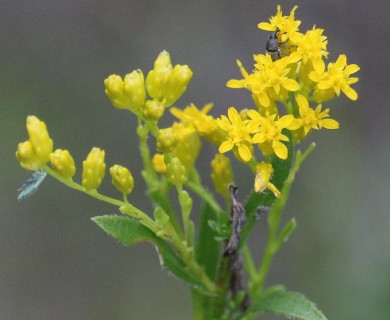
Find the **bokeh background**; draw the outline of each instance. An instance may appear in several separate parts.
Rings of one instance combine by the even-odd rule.
[[[228,79],[240,77],[234,59],[240,59],[249,70],[252,64],[252,54],[263,52],[268,34],[256,28],[258,24],[276,13],[275,1],[120,1],[97,1],[1,0],[0,5],[0,149],[1,155],[0,204],[0,319],[37,320],[51,319],[104,320],[191,319],[190,296],[185,286],[161,269],[153,247],[144,243],[128,249],[107,236],[90,220],[92,216],[116,213],[116,209],[69,189],[49,178],[32,198],[22,202],[16,200],[16,189],[31,175],[19,167],[14,155],[17,143],[26,139],[25,117],[34,113],[46,122],[56,147],[68,148],[77,162],[80,176],[81,163],[93,145],[106,149],[107,164],[120,163],[131,167],[138,185],[132,199],[137,206],[149,211],[150,207],[144,195],[135,132],[136,121],[126,112],[112,108],[104,93],[102,80],[112,73],[124,74],[138,68],[149,71],[157,54],[164,49],[169,50],[174,64],[188,64],[195,73],[186,94],[176,105],[184,106],[192,101],[199,106],[211,101],[215,103],[214,115],[224,113],[228,106],[248,107],[252,105],[248,91],[227,89],[225,84]],[[338,131],[314,133],[310,138],[318,147],[305,163],[298,175],[285,214],[287,218],[296,217],[298,229],[275,260],[268,284],[283,283],[291,290],[305,293],[332,320],[390,319],[390,251],[389,176],[390,100],[389,72],[390,6],[388,1],[299,1],[296,16],[302,21],[301,30],[306,30],[315,25],[324,29],[332,62],[342,53],[347,53],[348,62],[360,65],[357,103],[343,98],[330,102],[331,113],[342,125]],[[252,184],[250,174],[243,170],[236,181],[243,199]],[[216,149],[206,145],[201,156],[207,162]],[[107,178],[101,192],[117,196]],[[282,10],[287,15],[296,2],[282,1]],[[265,219],[259,221],[258,233],[264,233]],[[260,236],[252,243],[260,248],[264,237]],[[203,177],[209,182],[208,173],[204,168]]]

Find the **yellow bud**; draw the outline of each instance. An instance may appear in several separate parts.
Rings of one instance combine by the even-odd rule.
[[[53,142],[48,133],[45,123],[34,116],[27,116],[27,130],[30,138],[29,140],[33,147],[34,152],[41,161],[44,164],[48,162],[50,153],[52,153],[53,149]]]
[[[173,69],[171,74],[163,90],[163,96],[166,100],[166,106],[170,106],[178,100],[186,90],[189,82],[191,79],[193,74],[190,68],[186,65],[176,65]]]
[[[51,152],[50,157],[51,165],[56,172],[60,175],[65,178],[72,178],[74,175],[76,171],[74,160],[68,151],[68,150],[57,149],[52,154]]]
[[[90,151],[85,161],[83,161],[82,185],[88,191],[95,189],[99,187],[104,177],[105,173],[106,164],[104,162],[105,155],[105,151],[95,147]]]
[[[43,167],[49,160],[49,156],[53,149],[53,142],[48,133],[45,123],[34,116],[28,116],[26,122],[27,129],[29,136],[29,140],[19,144],[16,156],[19,161],[21,166],[25,169],[30,170],[37,170]]]
[[[108,97],[114,106],[120,109],[127,109],[131,106],[129,104],[129,100],[126,93],[124,89],[124,82],[121,76],[113,74],[104,80],[105,89],[105,93]]]
[[[156,121],[160,119],[163,115],[165,110],[165,107],[157,100],[147,100],[145,104],[142,109],[142,114],[146,120]]]
[[[154,63],[154,69],[157,69],[166,67],[171,65],[171,60],[170,55],[167,51],[163,50],[158,56]]]
[[[166,177],[169,182],[175,185],[179,185],[185,183],[187,179],[186,168],[181,164],[180,160],[176,157],[173,157],[167,165]]]
[[[178,143],[179,142],[179,138],[177,134],[173,128],[167,128],[163,129],[160,129],[157,138],[157,149],[161,152],[168,153],[172,152]]]
[[[119,165],[115,165],[110,168],[110,173],[112,178],[112,182],[115,187],[121,192],[125,194],[130,194],[132,191],[134,187],[134,180],[129,170],[125,167]]]
[[[159,153],[157,153],[153,156],[152,161],[152,165],[154,170],[158,173],[164,174],[166,171],[166,165],[164,159],[164,155]]]
[[[38,170],[44,165],[34,152],[33,147],[30,141],[26,141],[18,144],[18,149],[15,154],[22,168],[26,169],[27,170]]]
[[[232,168],[231,167],[229,158],[221,154],[217,154],[212,161],[211,164],[212,171],[211,176],[215,189],[218,193],[226,197],[229,197],[228,185],[234,181],[233,176]]]
[[[129,109],[133,111],[137,111],[145,102],[146,98],[146,93],[144,80],[144,76],[141,70],[134,70],[134,71],[126,75],[124,79],[124,90],[128,98],[129,104]]]
[[[159,54],[154,64],[154,69],[149,72],[146,81],[146,89],[150,97],[160,100],[163,96],[163,91],[164,87],[172,72],[172,67],[170,59],[169,52],[164,51]]]

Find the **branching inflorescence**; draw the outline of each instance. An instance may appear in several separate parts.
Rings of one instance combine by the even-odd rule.
[[[137,132],[143,166],[142,175],[147,185],[147,193],[155,208],[153,213],[149,214],[131,204],[128,198],[134,187],[134,180],[129,169],[119,164],[112,165],[109,169],[113,185],[123,194],[123,199],[115,199],[97,192],[106,173],[105,151],[94,146],[83,163],[81,184],[73,181],[77,166],[68,150],[53,149],[53,142],[44,123],[35,116],[27,116],[28,140],[19,144],[16,156],[23,169],[44,172],[70,187],[119,207],[120,215],[94,217],[94,221],[108,233],[125,244],[131,245],[141,241],[151,241],[157,248],[163,265],[172,273],[192,287],[195,319],[251,319],[264,312],[272,312],[301,319],[325,319],[321,312],[301,295],[285,291],[281,286],[264,289],[264,282],[273,257],[296,227],[295,220],[291,219],[281,228],[281,215],[292,183],[301,163],[313,149],[313,144],[302,154],[295,147],[315,130],[339,128],[339,123],[330,117],[330,109],[322,106],[342,93],[351,100],[357,100],[357,92],[350,86],[359,80],[350,76],[360,70],[356,64],[348,64],[346,55],[340,55],[335,62],[328,62],[327,41],[324,30],[314,27],[305,33],[299,31],[300,21],[295,19],[296,5],[286,17],[278,6],[276,15],[257,26],[261,29],[272,32],[266,52],[254,55],[254,67],[249,73],[237,59],[242,78],[227,81],[228,88],[244,88],[250,91],[255,106],[250,109],[229,107],[226,114],[216,118],[209,114],[212,104],[199,108],[192,104],[183,109],[173,106],[186,90],[193,73],[187,65],[172,65],[169,53],[165,51],[160,53],[146,77],[140,69],[123,76],[113,75],[104,80],[105,93],[116,108],[130,111],[138,120]],[[202,185],[196,162],[204,141],[215,145],[218,151],[211,163],[211,176],[216,192],[224,197],[228,208],[223,209],[210,191]],[[266,209],[269,229],[268,241],[260,263],[253,261],[247,241],[259,211]],[[254,191],[245,204],[239,202],[229,158],[224,155],[230,151],[238,161],[244,164],[253,174]],[[193,201],[186,189],[196,194],[202,201],[199,226],[195,227],[191,215]],[[168,109],[177,120],[169,128],[160,128],[159,121]],[[175,188],[181,213],[176,213],[169,200]],[[149,137],[154,137],[155,147],[152,151],[147,142]],[[294,308],[280,308],[294,300]],[[44,175],[36,175],[41,180],[35,181],[36,187],[42,182]],[[34,177],[28,183],[29,190],[34,188]],[[29,195],[25,186],[21,199]],[[206,169],[205,164],[200,164],[203,173]],[[238,186],[248,182],[237,180]],[[314,316],[305,318],[305,312]],[[244,278],[244,269],[249,279]]]

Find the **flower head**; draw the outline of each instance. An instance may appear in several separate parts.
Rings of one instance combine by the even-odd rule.
[[[331,129],[335,129],[339,128],[339,123],[335,120],[329,118],[329,107],[325,111],[321,111],[323,105],[319,104],[315,109],[310,108],[309,104],[306,98],[302,95],[298,94],[296,98],[297,103],[299,107],[300,121],[304,131],[305,137],[312,129],[317,130],[322,128]]]
[[[340,55],[335,63],[329,63],[326,72],[325,69],[325,63],[320,59],[314,66],[314,70],[309,74],[309,78],[313,81],[317,83],[316,90],[314,93],[314,97],[318,101],[323,101],[331,99],[335,94],[339,96],[341,91],[350,99],[355,101],[358,97],[357,92],[349,86],[359,80],[355,77],[350,77],[350,75],[360,70],[359,66],[355,64],[347,65],[347,60],[346,55]]]
[[[282,130],[285,129],[293,130],[298,128],[299,126],[292,115],[286,115],[282,117],[278,117],[277,115],[269,115],[269,114],[264,117],[260,115],[257,111],[253,110],[249,110],[248,115],[251,119],[252,126],[257,127],[253,131],[254,135],[252,139],[252,143],[257,143],[264,147],[263,154],[265,150],[270,150],[270,146],[273,151],[279,158],[283,159],[287,159],[288,155],[288,151],[286,145],[281,141],[289,141],[288,137],[282,133]]]
[[[248,120],[243,121],[237,111],[233,106],[228,109],[228,117],[222,115],[220,119],[217,119],[217,123],[223,130],[227,132],[227,136],[225,141],[220,145],[219,150],[220,153],[224,153],[231,150],[237,151],[238,155],[241,160],[245,162],[249,161],[252,157],[252,141],[251,134],[254,128]]]
[[[294,6],[291,11],[289,16],[283,16],[280,4],[277,7],[277,14],[269,19],[269,23],[264,22],[258,23],[258,28],[263,30],[270,31],[275,31],[278,29],[280,30],[281,38],[281,42],[285,42],[289,39],[293,41],[295,40],[297,35],[299,26],[301,23],[301,21],[295,19],[295,12],[299,6]]]

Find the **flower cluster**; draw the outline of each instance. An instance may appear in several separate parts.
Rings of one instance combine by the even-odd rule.
[[[327,44],[327,37],[323,35],[324,30],[314,27],[305,33],[299,31],[300,21],[295,19],[296,5],[287,17],[282,15],[281,6],[277,6],[277,14],[270,18],[269,22],[259,23],[258,28],[272,32],[269,41],[276,41],[278,53],[277,57],[271,53],[254,55],[254,69],[251,73],[247,72],[240,61],[237,62],[243,78],[229,80],[226,85],[231,88],[245,88],[251,92],[256,109],[248,110],[239,113],[235,107],[229,108],[227,117],[222,115],[217,121],[218,125],[226,132],[226,137],[219,147],[219,152],[223,153],[232,150],[240,161],[257,164],[254,145],[258,146],[265,159],[274,154],[281,159],[285,159],[289,156],[285,143],[290,139],[283,133],[287,130],[291,131],[296,143],[307,137],[312,130],[327,129],[336,129],[340,126],[336,120],[330,119],[329,108],[322,111],[322,103],[334,98],[342,92],[353,101],[358,97],[356,91],[349,86],[357,82],[358,78],[350,76],[360,69],[356,64],[347,65],[346,55],[340,55],[335,63],[331,62],[325,67],[328,54],[326,50]],[[309,106],[314,101],[317,106]]]
[[[240,61],[236,61],[243,78],[228,80],[228,88],[244,88],[250,91],[254,105],[253,109],[228,107],[227,114],[216,117],[210,114],[214,104],[209,103],[201,108],[192,103],[183,109],[173,106],[186,90],[193,73],[187,65],[172,65],[169,53],[162,51],[145,77],[142,70],[137,69],[123,77],[115,74],[109,76],[104,80],[105,92],[114,107],[130,111],[137,119],[136,133],[139,139],[139,152],[144,167],[141,171],[154,212],[148,214],[130,203],[127,196],[133,192],[134,180],[129,168],[116,164],[109,168],[112,184],[123,195],[123,200],[111,198],[98,192],[106,173],[106,155],[104,150],[94,146],[83,162],[80,183],[75,182],[76,164],[69,151],[62,149],[53,150],[53,142],[43,121],[34,116],[27,116],[28,140],[18,144],[16,156],[22,168],[35,171],[19,190],[19,199],[24,199],[37,189],[47,174],[72,188],[119,207],[118,211],[132,219],[116,215],[95,217],[94,221],[108,233],[126,245],[148,241],[157,247],[161,263],[176,276],[189,284],[193,292],[197,319],[223,319],[254,318],[253,310],[263,313],[267,294],[284,294],[286,301],[302,302],[303,297],[284,293],[281,289],[265,291],[264,286],[266,276],[273,257],[296,227],[295,219],[290,220],[280,230],[281,214],[296,174],[302,162],[315,147],[309,146],[304,153],[294,147],[314,130],[339,128],[339,123],[330,117],[330,108],[323,108],[322,104],[343,94],[353,101],[359,97],[351,85],[359,80],[351,76],[360,69],[356,64],[348,64],[346,55],[340,55],[335,62],[328,62],[327,39],[323,29],[313,28],[304,33],[299,30],[301,22],[295,18],[296,5],[286,17],[277,5],[277,13],[266,22],[259,23],[258,28],[271,32],[265,47],[266,53],[254,54],[254,66],[251,72],[247,71]],[[269,236],[262,261],[257,268],[246,242],[254,224],[256,214],[268,209]],[[244,204],[238,199],[231,162],[225,154],[230,152],[252,172],[253,191]],[[211,143],[215,152],[210,168],[201,163],[199,171],[196,164],[203,142]],[[210,172],[215,191],[224,197],[227,205],[225,210],[201,181],[201,173]],[[192,193],[201,199],[200,227],[196,228],[191,216],[194,203]],[[175,120],[169,127],[161,127],[161,119],[168,107]],[[303,300],[303,305],[311,311],[320,314],[314,305]],[[177,194],[178,215],[171,202],[175,190]],[[296,317],[298,308],[293,305],[287,316]],[[248,285],[244,283],[243,271],[248,270]],[[253,309],[249,308],[250,303],[257,303]],[[241,260],[241,249],[244,253],[245,260]],[[225,248],[219,247],[222,240]]]

